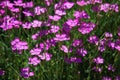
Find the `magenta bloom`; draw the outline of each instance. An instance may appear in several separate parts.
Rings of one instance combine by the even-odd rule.
[[[4,30],[8,30],[14,28],[19,28],[21,24],[21,21],[18,21],[16,18],[12,17],[8,16],[10,15],[6,15],[3,19],[2,25],[0,25],[0,29],[1,28]]]
[[[39,55],[40,54],[42,50],[39,48],[35,48],[31,50],[30,51],[31,55]]]
[[[115,70],[115,69],[110,63],[107,67],[108,70],[114,72]]]
[[[50,14],[49,19],[50,19],[54,21],[58,21],[62,18],[61,17],[57,15],[51,16]]]
[[[108,38],[112,38],[113,37],[112,33],[106,32],[105,33],[105,37]]]
[[[106,12],[108,12],[110,9],[110,4],[109,3],[105,3],[100,5],[100,10]]]
[[[74,3],[72,2],[65,2],[63,5],[63,9],[69,9],[73,7],[74,5]]]
[[[97,36],[96,35],[92,35],[94,36],[90,36],[88,39],[88,42],[93,44],[97,45],[99,40]]]
[[[115,79],[116,80],[120,80],[120,76],[116,76]]]
[[[65,34],[56,34],[56,38],[55,36],[54,40],[59,41],[63,41],[70,40],[70,38]]]
[[[78,48],[76,53],[79,55],[83,56],[83,57],[87,55],[88,53],[86,49],[82,48],[79,49]]]
[[[48,10],[45,8],[43,8],[39,6],[37,6],[34,8],[34,12],[36,15],[40,15],[46,12]]]
[[[71,57],[69,58],[65,58],[64,61],[69,64],[74,63],[74,62],[77,63],[81,63],[82,61],[82,59],[80,58],[75,57]]]
[[[21,6],[21,7],[25,5],[22,0],[16,0],[18,1],[14,1],[14,5],[17,6]]]
[[[20,41],[20,39],[19,38],[15,38],[11,43],[12,50],[14,51],[18,51],[27,50],[28,48],[28,43],[24,41]],[[20,52],[20,54],[21,54],[21,53]]]
[[[75,18],[86,18],[87,19],[91,17],[83,10],[84,11],[79,12],[81,11],[75,11],[73,15]]]
[[[119,12],[119,8],[118,4],[112,4],[111,6],[111,10],[114,10],[115,12]]]
[[[113,49],[115,48],[115,42],[108,41],[108,45],[107,43],[108,47],[109,47]]]
[[[2,76],[6,73],[5,72],[4,70],[0,70],[0,76]]]
[[[80,6],[84,6],[88,4],[88,3],[83,0],[79,1],[77,1],[77,4]]]
[[[73,19],[75,20],[70,19],[69,18],[67,22],[66,20],[66,25],[67,23],[70,27],[71,28],[75,26],[77,26],[78,22],[78,19]]]
[[[35,5],[33,5],[33,1],[28,2],[24,3],[23,8],[31,8]]]
[[[82,46],[83,44],[81,39],[79,40],[74,40],[72,44],[72,46],[77,47],[78,46]]]
[[[68,46],[62,45],[62,47],[60,49],[66,53],[70,52],[69,51],[67,47]]]
[[[22,68],[21,71],[20,75],[25,78],[29,78],[30,76],[34,76],[34,72],[30,72],[30,68],[28,67],[24,68]]]
[[[61,16],[66,15],[66,12],[63,10],[55,10],[55,14]]]
[[[22,27],[28,29],[30,29],[32,25],[30,24],[32,23],[26,22],[22,24]]]
[[[97,64],[103,64],[104,63],[104,59],[102,57],[98,56],[97,58],[94,58],[94,62]]]
[[[42,22],[37,20],[33,20],[32,24],[31,22],[32,27],[36,28],[37,27],[41,27],[42,23]]]
[[[56,33],[60,30],[59,26],[52,25],[50,31],[49,29],[49,33]]]
[[[104,80],[112,80],[112,78],[107,76],[105,76],[101,79]]]
[[[30,17],[28,16],[33,16],[33,13],[30,11],[27,10],[22,12],[25,16]]]
[[[117,4],[113,4],[105,3],[100,5],[100,9],[101,11],[108,12],[110,10],[112,10],[116,12],[119,12],[119,8]]]
[[[90,22],[90,23],[83,22],[78,29],[78,31],[82,33],[83,34],[87,34],[91,32],[95,27],[95,24]]]
[[[97,72],[101,72],[102,70],[102,68],[98,67],[94,66],[96,67],[94,67],[91,69]]]
[[[118,38],[115,42],[115,49],[119,51],[120,51],[120,40]]]
[[[50,6],[52,4],[53,0],[45,0],[47,6]]]
[[[50,54],[46,52],[39,55],[39,56],[41,60],[43,60],[50,61],[52,56],[52,54]]]
[[[29,60],[28,64],[31,64],[35,66],[39,64],[40,64],[41,60],[37,57],[33,57],[29,58]]]

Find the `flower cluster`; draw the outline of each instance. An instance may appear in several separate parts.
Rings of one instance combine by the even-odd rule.
[[[31,34],[32,35],[26,34],[30,36],[30,38],[27,36],[29,43],[29,45],[27,41],[23,41],[18,38],[16,38],[12,35],[13,39],[14,38],[11,42],[11,45],[12,51],[21,54],[25,52],[22,50],[27,50],[29,57],[27,57],[28,63],[27,61],[27,65],[29,65],[35,67],[39,66],[44,61],[48,62],[53,58],[55,53],[64,53],[65,57],[60,59],[63,59],[65,62],[70,64],[75,63],[82,63],[85,59],[87,62],[88,55],[91,60],[90,62],[89,60],[91,70],[93,70],[96,72],[102,73],[103,71],[104,66],[100,67],[105,64],[106,60],[104,58],[104,53],[107,49],[120,51],[120,39],[118,38],[114,40],[113,41],[114,34],[113,34],[109,32],[105,32],[102,37],[95,35],[96,33],[92,32],[92,31],[100,27],[98,27],[99,21],[95,20],[93,20],[94,16],[91,16],[89,11],[82,7],[84,7],[84,6],[88,7],[92,7],[92,13],[96,12],[98,16],[102,13],[106,13],[110,11],[113,12],[119,12],[119,8],[118,4],[103,3],[103,1],[101,0],[78,0],[74,1],[64,0],[57,0],[57,4],[55,0],[43,0],[44,6],[40,5],[34,3],[34,0],[30,1],[18,0],[11,1],[13,0],[4,0],[0,2],[0,17],[2,17],[0,20],[0,28],[4,31],[9,32],[7,33],[14,32],[16,30],[25,30],[23,31],[27,33],[27,32]],[[34,72],[30,72],[30,67],[26,67],[21,69],[21,73],[20,75],[25,78],[30,78],[28,77],[34,76]],[[115,72],[117,70],[116,69],[113,64],[108,63],[106,66],[107,71]],[[98,51],[99,55],[98,56],[94,50],[96,56],[95,56],[91,58],[92,52],[89,48],[91,45],[97,48],[94,48]],[[112,80],[112,78],[108,76],[103,75],[101,78],[103,79],[101,80]],[[0,75],[4,75],[6,71],[0,70]],[[81,37],[83,36],[88,37],[88,38],[83,39]],[[118,36],[120,37],[120,29],[118,32]],[[117,76],[115,80],[119,80],[119,76]],[[35,47],[31,46],[34,42],[35,43]],[[76,10],[76,6],[80,8]],[[8,13],[10,14],[5,15],[3,14]],[[74,36],[74,32],[78,34],[77,35],[75,34]],[[97,15],[96,19],[99,18]],[[88,41],[86,42],[85,43],[85,39]],[[69,13],[70,10],[72,13]],[[87,47],[84,45],[87,44]],[[73,13],[72,11],[74,8]]]
[[[19,38],[15,38],[11,43],[12,49],[14,51],[18,51],[21,55],[22,51],[21,53],[22,50],[27,50],[28,48],[28,43],[24,41],[20,41],[20,39]]]
[[[29,78],[30,76],[34,76],[34,72],[30,72],[30,68],[28,67],[24,68],[21,69],[21,74],[20,75],[25,78]]]

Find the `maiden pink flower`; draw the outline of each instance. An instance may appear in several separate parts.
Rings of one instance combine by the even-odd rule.
[[[80,1],[77,1],[77,3],[79,6],[83,6],[87,5],[87,1],[86,3],[84,0]]]
[[[89,23],[83,22],[78,29],[78,31],[82,33],[83,34],[87,34],[91,32],[95,27],[95,24],[90,22]]]
[[[73,7],[74,5],[74,3],[72,2],[65,2],[63,5],[63,9],[69,9]]]
[[[30,72],[30,68],[28,67],[24,68],[22,68],[21,71],[20,75],[25,78],[29,78],[30,76],[34,76],[34,72]]]
[[[50,31],[49,29],[49,33],[56,33],[60,30],[59,26],[52,25]]]
[[[35,48],[30,50],[31,55],[39,55],[40,54],[42,50],[39,48]]]
[[[33,1],[28,2],[24,3],[23,8],[32,8],[33,6]]]
[[[42,22],[37,20],[33,20],[32,24],[31,22],[32,27],[36,28],[37,27],[41,27],[42,23]]]
[[[71,27],[69,28],[71,28],[75,26],[77,26],[78,22],[78,19],[73,19],[75,20],[69,19],[67,19],[69,20],[65,22]]]
[[[24,11],[22,12],[25,16],[30,17],[28,16],[33,16],[33,13],[30,11]]]
[[[84,10],[83,11],[79,12],[81,11],[75,11],[73,15],[75,18],[85,18],[89,19],[90,17]]]
[[[70,52],[69,51],[67,47],[68,46],[62,45],[62,47],[60,49],[66,53]]]
[[[16,0],[18,1],[14,1],[14,5],[17,6],[22,6],[20,7],[24,6],[24,4],[22,0]]]
[[[50,6],[52,4],[53,0],[45,0],[47,6]]]
[[[107,76],[105,76],[101,79],[104,80],[112,80],[112,78]]]
[[[80,58],[75,57],[71,57],[69,58],[65,58],[64,61],[69,64],[74,63],[74,62],[77,63],[81,63],[82,61],[82,59]]]
[[[73,41],[72,46],[77,47],[78,46],[82,46],[83,44],[81,39],[77,40],[77,39]]]
[[[2,76],[6,73],[5,72],[4,70],[0,70],[0,76]]]
[[[27,50],[28,48],[28,43],[24,41],[20,41],[20,40],[21,39],[17,38],[15,39],[11,42],[11,46],[13,51],[18,51]],[[21,53],[20,52],[20,54],[21,54]]]
[[[110,4],[109,3],[105,3],[100,5],[100,10],[106,12],[108,12],[110,9]]]
[[[63,10],[55,10],[55,14],[61,16],[66,15],[66,12]]]
[[[88,53],[86,49],[82,48],[78,49],[77,50],[77,54],[83,56],[83,57],[87,55]]]
[[[88,42],[96,45],[98,44],[99,39],[96,35],[92,35],[94,36],[90,36],[88,39]]]
[[[70,40],[70,36],[69,38],[66,34],[56,34],[56,37],[53,39],[56,41],[63,41]]]
[[[62,18],[60,16],[56,15],[53,16],[49,15],[49,19],[53,20],[54,21],[58,21]]]
[[[40,64],[41,60],[37,57],[30,57],[29,60],[28,64],[31,64],[35,66],[39,64]]]
[[[105,37],[108,38],[112,38],[113,37],[112,33],[106,32],[105,33]]]
[[[94,58],[94,62],[97,64],[103,64],[104,63],[104,59],[102,57],[98,56],[97,58]]]
[[[41,60],[43,60],[50,61],[52,56],[52,54],[50,54],[47,52],[40,54],[39,56]]]
[[[22,27],[28,29],[30,29],[32,25],[31,24],[30,22],[26,22],[22,24]]]

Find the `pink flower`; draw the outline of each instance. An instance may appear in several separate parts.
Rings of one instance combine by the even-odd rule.
[[[69,20],[65,22],[71,27],[69,28],[71,28],[75,26],[77,26],[78,22],[78,19],[73,19],[75,20],[69,19],[67,19]]]
[[[27,22],[25,23],[23,23],[22,26],[24,28],[30,29],[31,27],[31,23]]]
[[[75,11],[73,15],[74,15],[75,18],[85,18],[89,19],[91,17],[84,11],[79,12],[81,11]]]
[[[26,16],[33,16],[32,12],[28,11],[23,11],[23,14]]]
[[[20,39],[19,38],[15,38],[11,43],[12,50],[15,51],[20,51],[21,52],[23,50],[27,50],[28,48],[28,43],[24,41],[20,41]],[[21,54],[20,52],[19,54]]]
[[[37,58],[39,57],[32,57],[30,58],[29,59],[28,65],[29,64],[31,64],[35,66],[39,64],[41,61],[41,60]]]
[[[51,16],[50,14],[49,19],[50,19],[54,21],[58,21],[62,18],[61,17],[57,15]]]
[[[35,48],[30,50],[31,55],[39,55],[40,54],[42,50],[39,48]]]
[[[69,9],[73,7],[74,5],[74,3],[72,2],[65,2],[63,5],[63,9]]]
[[[47,6],[50,6],[51,5],[53,1],[51,0],[45,0]]]
[[[86,49],[82,48],[78,49],[77,50],[77,54],[82,56],[83,57],[87,55],[88,53]]]
[[[18,1],[14,1],[14,5],[17,6],[22,6],[20,7],[24,6],[24,4],[22,0],[16,0]]]
[[[70,38],[65,34],[56,34],[56,38],[55,36],[54,40],[59,41],[63,41],[70,40]]]
[[[55,33],[59,31],[60,30],[59,26],[52,25],[50,31],[48,32],[53,33]]]
[[[37,27],[41,27],[42,23],[42,22],[37,20],[33,20],[32,24],[31,22],[32,27],[36,28]]]
[[[33,6],[33,1],[28,2],[24,3],[23,8],[32,8]]]
[[[63,47],[59,48],[66,53],[68,53],[69,52],[67,47],[64,45],[61,46]]]
[[[83,22],[78,29],[78,31],[82,33],[83,34],[88,34],[89,33],[94,29],[95,25],[95,24],[90,22],[90,23]]]
[[[28,67],[24,68],[22,68],[21,71],[20,75],[25,78],[29,78],[30,76],[34,76],[34,72],[30,72],[30,68]]]
[[[77,47],[78,46],[82,46],[83,44],[81,39],[79,40],[78,41],[77,39],[73,41],[72,46]]]
[[[80,1],[77,1],[77,3],[79,6],[83,6],[87,5],[87,1],[86,3],[84,0]]]
[[[61,16],[66,15],[66,12],[63,10],[55,10],[55,14]]]
[[[43,53],[40,55],[39,56],[41,60],[43,60],[50,61],[52,56],[53,55],[46,52],[44,53]]]
[[[4,70],[0,70],[0,76],[2,76],[6,73],[5,72]]]
[[[106,12],[108,12],[110,9],[110,4],[109,3],[105,3],[100,5],[100,10]]]
[[[112,33],[106,32],[105,33],[105,37],[108,38],[112,38],[113,37]]]
[[[19,8],[11,8],[9,9],[13,12],[17,12],[15,13],[20,12]]]
[[[102,57],[98,56],[97,58],[94,58],[94,62],[97,64],[103,64],[104,63],[104,59]]]

